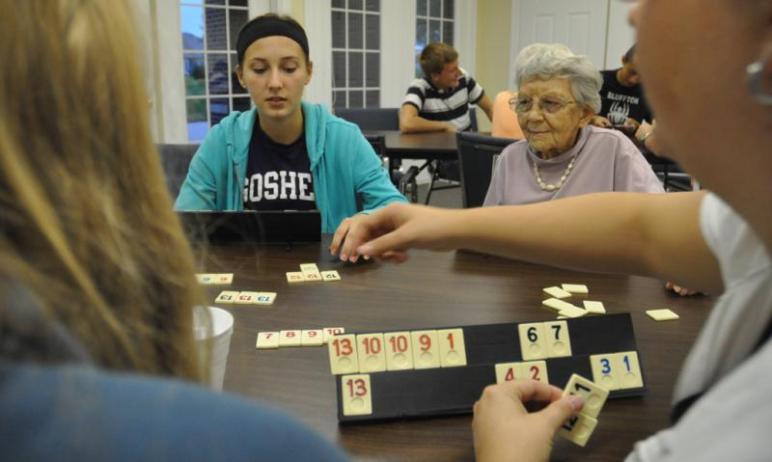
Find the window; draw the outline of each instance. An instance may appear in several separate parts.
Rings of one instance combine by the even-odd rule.
[[[453,28],[454,26],[454,0],[417,0],[416,22],[415,69],[415,76],[419,77],[423,76],[419,60],[421,52],[429,43],[436,42],[443,42],[450,45],[454,44]]]
[[[184,75],[188,141],[202,141],[211,126],[216,124],[233,110],[247,111],[251,105],[249,96],[240,85],[235,73],[237,62],[235,48],[239,30],[248,20],[248,0],[181,0],[180,5],[182,42],[183,46],[183,69]]]
[[[332,0],[332,99],[334,108],[347,108],[380,107],[380,18],[380,0]]]

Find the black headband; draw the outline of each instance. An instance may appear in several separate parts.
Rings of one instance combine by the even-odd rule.
[[[247,48],[254,42],[262,38],[273,36],[285,36],[297,42],[308,58],[309,54],[308,40],[304,30],[298,24],[276,16],[263,16],[254,19],[246,24],[239,33],[236,46],[238,62],[243,63],[244,56]]]

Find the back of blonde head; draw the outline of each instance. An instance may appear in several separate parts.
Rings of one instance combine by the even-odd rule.
[[[0,224],[0,277],[10,278],[36,295],[49,319],[64,325],[102,367],[195,378],[200,377],[192,336],[192,309],[202,298],[193,275],[193,260],[168,196],[158,158],[148,130],[148,106],[138,65],[133,16],[125,0],[0,0]]]

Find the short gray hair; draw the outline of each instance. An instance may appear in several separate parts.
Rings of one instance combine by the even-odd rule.
[[[599,71],[585,55],[575,55],[566,45],[558,44],[535,43],[524,48],[519,54],[515,62],[516,70],[516,83],[519,88],[523,83],[533,79],[547,80],[555,78],[566,78],[570,83],[573,95],[578,103],[589,107],[597,114],[601,108],[601,99],[599,94],[603,81]]]

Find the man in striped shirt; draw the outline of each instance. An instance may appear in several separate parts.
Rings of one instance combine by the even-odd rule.
[[[420,63],[425,77],[413,81],[408,89],[399,114],[400,130],[404,133],[444,131],[467,131],[471,125],[469,110],[470,105],[477,104],[491,120],[492,116],[492,103],[480,85],[459,66],[458,53],[452,46],[442,43],[431,43],[425,47],[421,54]]]

